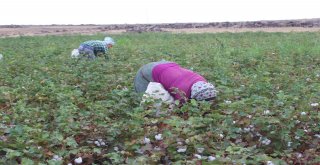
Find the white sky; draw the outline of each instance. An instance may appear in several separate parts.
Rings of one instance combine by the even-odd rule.
[[[42,25],[53,24],[116,24],[155,23],[178,23],[201,22],[247,21],[264,20],[298,19],[311,18],[320,18],[320,0],[0,0],[0,25],[19,24],[38,24]]]

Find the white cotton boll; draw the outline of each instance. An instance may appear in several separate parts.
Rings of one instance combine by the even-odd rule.
[[[149,144],[151,140],[149,138],[145,137],[143,143],[145,144]]]
[[[202,156],[198,154],[194,154],[194,155],[197,159],[201,159],[202,157]]]
[[[223,134],[219,134],[220,139],[221,138],[224,138],[224,135]]]
[[[262,144],[267,145],[268,145],[272,142],[270,141],[272,140],[266,139],[262,141]]]
[[[271,161],[267,161],[267,165],[276,165]]]
[[[97,145],[96,146],[100,147],[101,146],[100,142],[96,141],[93,143]]]
[[[78,157],[80,158],[76,158],[75,161],[76,164],[81,164],[82,162],[82,157]]]
[[[137,149],[135,152],[135,153],[142,154],[144,153],[142,149]]]
[[[62,160],[62,157],[57,156],[59,155],[54,155],[52,160],[58,161]]]
[[[205,148],[200,147],[202,148],[197,148],[197,152],[199,153],[203,153],[204,149]]]
[[[181,142],[177,142],[178,145],[183,145],[183,143]]]
[[[161,151],[161,148],[159,146],[155,146],[154,149],[156,151]]]
[[[182,152],[186,152],[186,149],[184,148],[179,148],[177,151],[177,152],[182,153]]]
[[[314,135],[315,137],[320,139],[320,134],[316,134]]]
[[[290,147],[291,147],[292,142],[288,142],[287,146]]]
[[[266,115],[270,114],[270,110],[265,110],[264,113]]]
[[[114,147],[114,149],[117,153],[119,150],[119,148],[118,147]]]
[[[316,74],[316,77],[320,78],[320,74]]]
[[[177,152],[182,153],[182,152],[186,152],[187,148],[186,146],[182,146],[178,148],[177,151]]]
[[[301,115],[306,115],[306,112],[301,112]]]
[[[58,159],[60,157],[58,155],[54,155],[53,158],[54,159]]]
[[[212,161],[216,160],[216,157],[212,156],[209,156],[208,159],[208,161]]]
[[[71,53],[71,58],[78,58],[80,54],[78,49],[73,49]]]
[[[101,142],[100,144],[101,146],[105,146],[106,145],[105,142]]]
[[[301,138],[299,136],[295,136],[295,139],[298,140]]]
[[[271,143],[271,140],[268,139],[265,144],[268,145]]]
[[[302,158],[304,156],[300,153],[297,153],[297,158]]]
[[[255,134],[257,135],[255,136],[261,137],[262,136],[259,132]]]
[[[68,163],[67,165],[72,165],[72,163]]]
[[[225,100],[226,105],[227,104],[231,104],[232,102],[229,100]]]
[[[319,103],[311,103],[310,105],[313,107],[315,107],[319,106]]]
[[[1,53],[0,55],[0,60],[4,59],[3,58],[3,55]]]
[[[162,140],[163,138],[162,139],[162,134],[157,134],[156,136],[155,134],[155,139],[158,140]]]
[[[249,128],[244,128],[244,130],[243,128],[244,132],[250,132],[251,129]]]

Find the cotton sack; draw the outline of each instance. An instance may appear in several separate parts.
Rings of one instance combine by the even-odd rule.
[[[152,99],[154,100],[161,99],[162,104],[163,103],[170,104],[174,103],[174,99],[173,98],[167,90],[166,91],[162,85],[162,84],[155,82],[151,82],[148,84],[147,91],[146,89],[144,96],[143,94],[142,103],[143,103],[147,100]]]
[[[78,58],[79,54],[80,54],[78,49],[74,49],[71,53],[71,58]]]

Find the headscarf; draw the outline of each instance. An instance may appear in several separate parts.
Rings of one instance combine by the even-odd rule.
[[[104,41],[105,45],[109,44],[114,45],[115,43],[115,41],[110,37],[105,37],[103,43]]]
[[[217,91],[215,89],[214,85],[210,83],[202,81],[200,81],[193,84],[191,90],[191,98],[194,99],[199,100],[199,101],[208,99],[216,97]]]

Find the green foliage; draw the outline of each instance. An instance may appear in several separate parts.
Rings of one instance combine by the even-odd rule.
[[[62,164],[73,163],[77,157],[82,157],[84,164],[167,164],[171,162],[175,164],[194,164],[198,163],[209,164],[262,164],[271,161],[275,164],[319,163],[320,106],[311,106],[311,103],[320,103],[320,33],[258,33],[187,34],[151,33],[114,35],[117,45],[108,51],[109,60],[102,58],[92,61],[74,59],[70,58],[70,51],[85,40],[103,38],[103,35],[87,36],[53,36],[6,38],[0,39],[0,53],[5,56],[0,62],[0,164]],[[152,107],[153,102],[140,106],[141,95],[133,91],[133,80],[138,68],[147,63],[163,59],[174,61],[201,74],[216,85],[219,93],[215,102],[198,102],[193,100],[180,107],[176,107],[171,110],[164,106],[160,109],[162,115],[155,115],[158,110]],[[209,156],[213,156],[216,160],[208,161]],[[59,154],[61,160],[52,159]],[[162,140],[154,139],[161,134]],[[186,147],[186,151],[178,150],[182,147]]]

